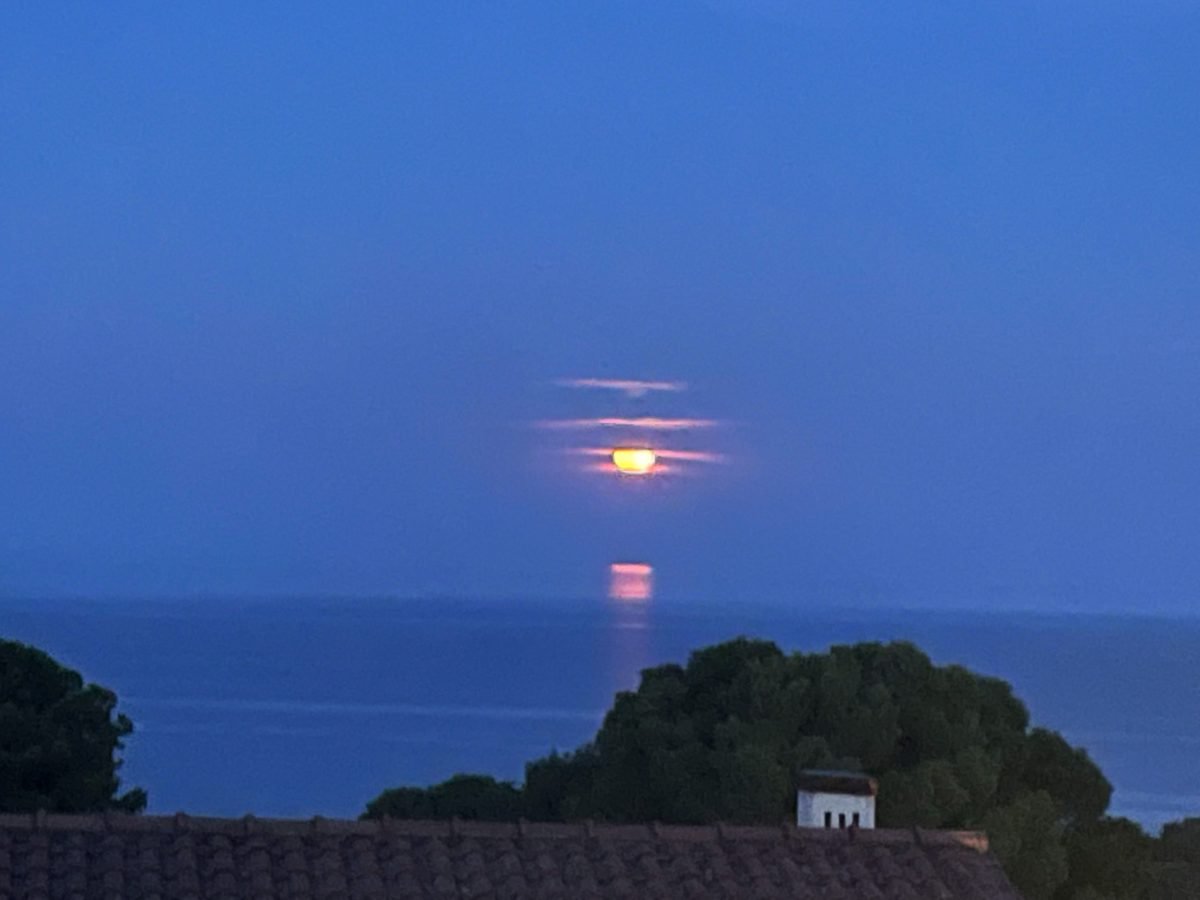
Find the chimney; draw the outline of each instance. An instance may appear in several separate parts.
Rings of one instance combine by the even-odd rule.
[[[878,782],[864,773],[826,770],[802,770],[797,778],[797,826],[811,828],[851,828],[873,829],[875,825],[875,800],[878,790]]]

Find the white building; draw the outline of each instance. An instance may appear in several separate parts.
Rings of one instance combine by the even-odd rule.
[[[862,773],[824,770],[805,770],[800,773],[797,782],[797,823],[798,827],[823,828],[856,828],[871,829],[875,828],[875,800],[878,789],[878,781]]]

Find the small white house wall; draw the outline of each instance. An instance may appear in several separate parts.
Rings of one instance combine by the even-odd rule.
[[[839,828],[839,815],[844,815],[847,828],[853,823],[853,817],[856,812],[859,816],[859,828],[870,829],[875,828],[875,797],[803,791],[798,791],[797,808],[797,824],[801,827],[825,828],[825,812],[831,813],[832,828]]]

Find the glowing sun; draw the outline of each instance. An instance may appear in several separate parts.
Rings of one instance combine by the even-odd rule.
[[[611,454],[612,462],[620,473],[631,475],[645,475],[650,473],[656,466],[658,458],[654,450],[643,447],[619,447],[613,449]]]

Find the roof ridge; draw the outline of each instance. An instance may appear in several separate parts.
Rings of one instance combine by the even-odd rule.
[[[790,823],[771,825],[597,822],[592,820],[561,822],[412,819],[355,819],[329,818],[318,815],[308,818],[268,818],[247,814],[238,818],[195,816],[184,813],[148,815],[109,811],[86,813],[51,813],[41,810],[31,813],[0,813],[0,829],[26,831],[150,831],[239,834],[424,835],[443,837],[491,836],[516,838],[637,839],[636,832],[663,841],[706,841],[767,840],[783,838],[851,839],[844,831],[819,828],[800,828]],[[989,848],[988,835],[979,830],[908,828],[858,829],[853,840],[886,843],[911,843],[921,846],[959,845],[985,854]]]

